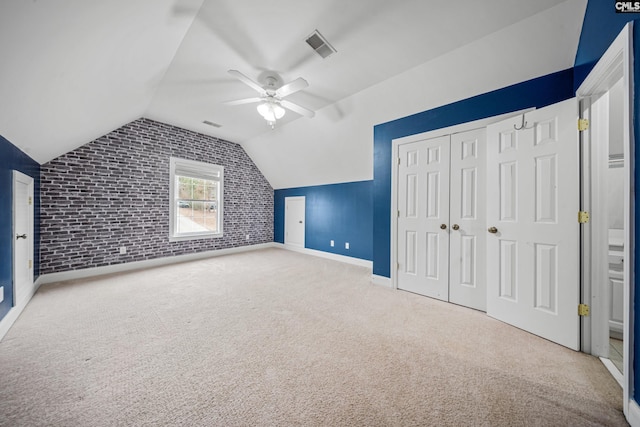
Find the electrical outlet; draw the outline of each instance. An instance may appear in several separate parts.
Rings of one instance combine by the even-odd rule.
[[[334,240],[331,240],[330,242],[330,246],[333,247],[334,247]]]
[[[4,286],[0,286],[0,304],[4,299]]]
[[[345,249],[347,249],[348,251],[349,247],[349,242],[346,242],[345,245]]]
[[[120,247],[120,254],[122,254],[123,255],[127,253],[126,248],[127,247],[124,246]]]

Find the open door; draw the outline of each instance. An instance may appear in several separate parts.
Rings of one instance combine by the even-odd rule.
[[[580,350],[578,309],[580,294],[580,231],[578,219],[580,189],[579,185],[578,116],[578,104],[576,99],[570,99],[487,127],[487,293],[487,315],[575,350]]]

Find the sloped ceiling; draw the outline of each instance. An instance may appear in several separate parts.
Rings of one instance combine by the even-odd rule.
[[[293,0],[111,0],[106,2],[94,0],[4,0],[0,5],[0,133],[41,164],[142,116],[241,143],[275,188],[370,179],[372,174],[372,125],[499,87],[573,66],[586,0],[462,0],[454,2],[365,0],[304,2]],[[312,120],[289,111],[272,131],[255,110],[255,105],[228,106],[224,101],[255,96],[255,92],[226,72],[235,68],[257,81],[268,71],[276,71],[285,83],[301,76],[311,85],[287,98],[318,113]],[[303,40],[317,28],[339,52],[323,61]],[[203,124],[204,119],[222,125],[218,129]]]
[[[319,110],[313,119],[303,119],[253,138],[243,144],[245,149],[275,188],[287,188],[373,179],[373,127],[378,124],[404,117],[534,78],[573,67],[586,1],[572,0],[557,5],[463,46],[446,53]]]
[[[0,134],[40,163],[44,163],[144,115],[162,79],[195,15],[177,15],[172,12],[177,5],[185,5],[196,10],[203,1],[147,0],[55,0],[2,0],[0,7]]]

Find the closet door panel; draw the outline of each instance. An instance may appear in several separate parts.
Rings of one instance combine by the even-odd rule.
[[[400,164],[398,168],[398,208],[399,212],[398,223],[398,288],[447,301],[448,297],[449,279],[449,190],[450,137],[445,136],[399,145]]]
[[[450,204],[450,302],[480,310],[486,311],[486,218],[486,132],[484,128],[451,135]]]

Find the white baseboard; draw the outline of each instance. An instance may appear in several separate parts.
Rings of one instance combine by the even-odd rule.
[[[365,260],[357,258],[316,250],[289,245],[274,242],[273,245],[275,247],[279,247],[288,250],[307,254],[337,261],[347,263],[358,266],[365,267],[372,269],[373,265],[372,261]]]
[[[385,287],[393,289],[393,285],[391,279],[387,277],[383,276],[376,275],[372,275],[372,283],[376,285]]]
[[[629,399],[628,412],[627,417],[626,415],[627,421],[633,427],[640,427],[640,407],[636,401],[632,399]]]
[[[610,373],[619,384],[622,388],[624,383],[624,378],[622,374],[609,358],[600,357],[600,360],[609,371]]]
[[[260,244],[226,249],[208,251],[189,254],[138,261],[107,266],[90,268],[63,272],[45,274],[40,277],[42,284],[78,279],[128,271],[195,260],[262,249],[272,247],[271,243]]]
[[[8,332],[30,301],[42,283],[41,276],[36,279],[33,285],[32,289],[26,297],[16,306],[11,308],[7,314],[0,321],[0,342]]]

